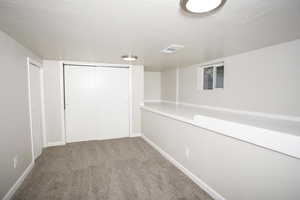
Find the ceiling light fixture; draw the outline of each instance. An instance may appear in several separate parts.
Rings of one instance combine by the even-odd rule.
[[[183,10],[189,13],[196,14],[203,14],[215,11],[223,6],[226,0],[180,0],[180,3]]]
[[[183,45],[173,44],[171,45],[166,48],[160,51],[163,53],[170,54],[174,53],[183,48],[185,47]]]
[[[121,56],[122,59],[126,61],[135,61],[139,58],[137,56],[133,55],[125,55]]]

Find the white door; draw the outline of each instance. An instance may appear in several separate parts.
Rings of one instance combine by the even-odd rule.
[[[30,102],[31,124],[31,129],[33,144],[33,152],[35,160],[40,154],[41,154],[43,146],[43,136],[42,115],[42,106],[41,85],[41,69],[35,65],[29,64],[29,72]]]
[[[71,142],[93,140],[99,140],[126,137],[129,137],[129,72],[128,68],[96,67],[65,65],[65,100],[66,108],[65,112],[66,132],[66,142]]]

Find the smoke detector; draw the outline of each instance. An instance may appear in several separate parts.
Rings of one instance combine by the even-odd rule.
[[[181,49],[185,47],[183,45],[173,44],[171,45],[166,48],[160,51],[163,53],[171,54],[176,52]]]

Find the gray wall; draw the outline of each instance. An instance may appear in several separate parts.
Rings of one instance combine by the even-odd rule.
[[[35,55],[14,40],[6,34],[0,31],[0,58],[1,62],[0,85],[1,94],[0,107],[0,131],[1,135],[0,144],[0,156],[1,160],[0,165],[0,200],[4,196],[28,166],[32,160],[29,118],[28,95],[27,86],[27,68],[26,57],[28,56],[39,61],[40,61]],[[13,168],[13,160],[14,156],[18,156],[18,165],[16,169]]]
[[[228,108],[232,109],[252,111],[279,114],[296,116],[300,116],[300,59],[299,55],[300,49],[300,40],[293,41],[261,49],[233,56],[211,61],[206,63],[213,63],[219,61],[225,61],[225,67],[224,90],[220,89],[211,91],[205,91],[197,89],[197,69],[201,64],[188,67],[180,68],[179,75],[179,100],[180,102]],[[173,99],[175,82],[176,75],[173,70],[162,72],[163,79],[162,84],[164,98]],[[202,81],[202,76],[199,80]]]
[[[299,188],[300,182],[300,160],[269,150],[250,144],[228,137],[172,119],[147,111],[142,111],[142,130],[144,135],[171,156],[178,162],[217,192],[228,200],[293,200],[300,199],[300,192]],[[185,152],[189,150],[189,157]]]
[[[161,99],[163,100],[172,101],[176,101],[176,69],[171,69],[169,70],[163,71],[161,75]]]
[[[145,72],[144,75],[144,99],[147,100],[160,100],[161,98],[161,72]]]

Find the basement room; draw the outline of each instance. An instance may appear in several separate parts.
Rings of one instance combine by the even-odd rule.
[[[300,0],[108,0],[0,0],[0,86],[1,90],[0,107],[0,199],[5,200],[300,200]]]

